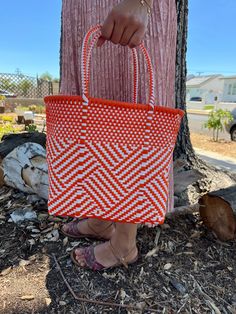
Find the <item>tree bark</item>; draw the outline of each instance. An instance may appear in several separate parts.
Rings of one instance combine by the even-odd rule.
[[[176,62],[176,82],[175,86],[176,94],[176,108],[183,109],[186,113],[186,77],[187,73],[186,60],[187,45],[188,23],[188,0],[176,0],[178,30],[177,31],[177,39]],[[190,140],[190,132],[189,130],[187,114],[185,114],[181,124],[180,130],[177,141],[176,147],[174,153],[174,158],[175,160],[179,158],[187,160],[191,165],[195,158],[195,154]]]

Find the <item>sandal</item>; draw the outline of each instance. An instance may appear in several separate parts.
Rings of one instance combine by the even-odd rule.
[[[138,253],[137,255],[132,261],[128,262],[126,261],[128,256],[132,253],[136,246],[131,249],[128,254],[124,257],[122,257],[118,254],[116,252],[110,241],[109,242],[110,246],[113,254],[117,260],[117,262],[113,266],[107,267],[104,266],[98,262],[97,261],[94,252],[95,247],[94,246],[90,246],[83,249],[83,257],[84,255],[86,265],[85,266],[81,266],[76,259],[76,255],[75,252],[76,248],[72,250],[70,255],[72,260],[75,265],[81,268],[84,268],[89,269],[95,271],[100,271],[109,269],[117,267],[123,265],[127,269],[128,269],[128,265],[135,263],[138,259]]]
[[[64,228],[60,228],[60,232],[65,236],[72,238],[79,239],[87,238],[100,240],[103,241],[107,241],[108,239],[102,237],[102,234],[110,227],[115,224],[113,222],[106,227],[103,231],[99,233],[97,232],[91,227],[89,223],[87,223],[87,224],[89,228],[93,233],[94,234],[86,234],[80,233],[77,226],[79,221],[86,220],[89,218],[85,218],[83,219],[78,219],[74,220],[71,222],[67,223],[68,228],[69,227],[67,232],[62,229]]]

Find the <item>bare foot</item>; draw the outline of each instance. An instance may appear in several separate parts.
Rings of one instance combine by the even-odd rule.
[[[123,263],[127,267],[128,264],[136,261],[137,256],[138,252],[136,245],[128,248],[126,245],[119,247],[109,241],[98,245],[94,247],[85,248],[79,248],[75,250],[75,258],[81,267],[88,267],[94,270],[99,270],[101,269],[96,269],[96,265],[99,264],[103,266],[103,268],[108,268],[116,266],[118,264],[122,265]]]
[[[84,235],[89,236],[87,237],[102,238],[108,240],[111,238],[115,230],[114,224],[110,222],[102,221],[95,219],[84,219],[77,221],[73,221],[69,223],[63,225],[62,230],[65,233],[69,236],[76,238],[78,235],[78,238]]]

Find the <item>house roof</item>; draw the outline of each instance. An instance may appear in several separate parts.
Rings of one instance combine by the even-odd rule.
[[[222,77],[219,79],[236,79],[236,75],[232,75],[234,76]]]
[[[187,87],[199,87],[203,85],[207,82],[220,76],[221,75],[211,75],[207,76],[198,76],[191,79],[186,82]]]

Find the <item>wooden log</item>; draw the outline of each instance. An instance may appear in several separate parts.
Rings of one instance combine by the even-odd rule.
[[[2,142],[0,144],[0,158],[2,159],[5,157],[13,150],[17,147],[23,144],[28,142],[37,143],[41,145],[42,147],[46,148],[46,134],[41,132],[22,132],[24,133],[14,134],[9,134],[5,135],[1,138]]]
[[[44,199],[48,199],[48,169],[46,159],[46,150],[42,146],[37,143],[28,142],[21,145],[17,147],[13,150],[2,160],[1,169],[2,173],[1,176],[3,180],[3,184],[16,188],[24,192],[32,194],[36,194]]]
[[[236,235],[236,185],[206,194],[199,199],[200,210],[200,215],[205,225],[214,232],[214,233],[221,241],[225,241],[234,239]]]

